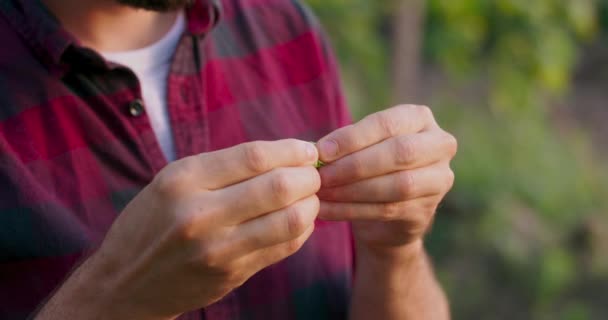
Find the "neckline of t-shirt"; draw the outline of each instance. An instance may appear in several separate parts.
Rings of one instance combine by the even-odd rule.
[[[171,28],[161,39],[146,47],[134,50],[115,52],[102,52],[101,54],[106,60],[125,65],[135,70],[134,71],[143,73],[155,68],[160,65],[164,64],[170,60],[180,39],[186,28],[186,21],[184,11],[178,13],[175,22]]]

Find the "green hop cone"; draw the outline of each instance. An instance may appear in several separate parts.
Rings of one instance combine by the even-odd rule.
[[[318,169],[326,165],[323,161],[319,160],[317,160],[314,165],[314,167]],[[316,142],[311,142],[315,145],[316,145]]]
[[[325,163],[320,160],[317,160],[315,164],[314,163],[315,168],[319,169],[320,168],[326,165],[325,164]]]

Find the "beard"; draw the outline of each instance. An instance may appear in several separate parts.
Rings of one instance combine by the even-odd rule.
[[[116,0],[118,3],[132,7],[140,9],[162,12],[173,11],[180,9],[192,4],[196,0]]]

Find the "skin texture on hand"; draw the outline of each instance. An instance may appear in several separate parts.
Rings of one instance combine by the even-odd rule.
[[[358,266],[351,310],[351,319],[368,319],[372,317],[383,319],[448,319],[449,315],[446,299],[435,279],[422,245],[423,237],[431,225],[438,205],[453,184],[455,178],[449,164],[456,152],[457,146],[456,139],[439,127],[428,107],[411,105],[402,105],[368,116],[359,122],[332,132],[317,143],[321,159],[327,164],[319,170],[323,186],[317,195],[321,200],[319,217],[328,220],[343,220],[352,222],[356,245]]]
[[[333,132],[319,141],[320,159],[329,164],[320,169],[322,188],[317,196],[322,200],[320,217],[324,219],[352,221],[357,239],[364,244],[378,249],[403,246],[416,241],[421,238],[429,227],[438,204],[453,185],[454,176],[449,164],[456,151],[456,139],[438,126],[427,107],[407,105],[392,108],[369,116],[357,123]]]
[[[320,178],[317,170],[312,166],[317,160],[317,151],[311,143],[295,140],[283,140],[274,142],[252,142],[216,152],[189,157],[170,164],[128,205],[113,225],[100,248],[65,284],[41,312],[38,319],[89,319],[93,318],[116,319],[171,319],[182,313],[209,305],[239,286],[258,271],[287,257],[297,251],[312,233],[319,208],[319,201],[315,194],[320,187]]]
[[[321,160],[328,164],[318,171],[313,166],[319,159],[313,143],[294,140],[250,143],[219,151],[190,157],[170,164],[131,202],[113,225],[100,249],[75,272],[39,314],[38,319],[94,318],[129,319],[173,319],[181,313],[209,305],[240,285],[258,271],[289,256],[300,248],[312,232],[317,213],[324,219],[352,221],[357,245],[358,269],[353,295],[352,318],[374,315],[383,319],[446,319],[448,315],[445,299],[421,248],[422,237],[430,225],[437,205],[454,182],[449,162],[456,152],[455,138],[439,128],[428,108],[416,106],[399,106],[368,117],[356,124],[337,130],[319,141]]]

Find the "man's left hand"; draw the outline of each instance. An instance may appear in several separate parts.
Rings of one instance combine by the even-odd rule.
[[[352,221],[357,247],[373,253],[398,252],[403,248],[416,247],[431,224],[438,205],[453,184],[454,176],[449,163],[456,153],[457,145],[456,139],[438,126],[430,109],[424,106],[403,105],[370,115],[355,124],[336,130],[319,141],[320,159],[328,165],[320,169],[322,188],[318,195],[321,200],[320,218],[327,220],[343,220]]]

